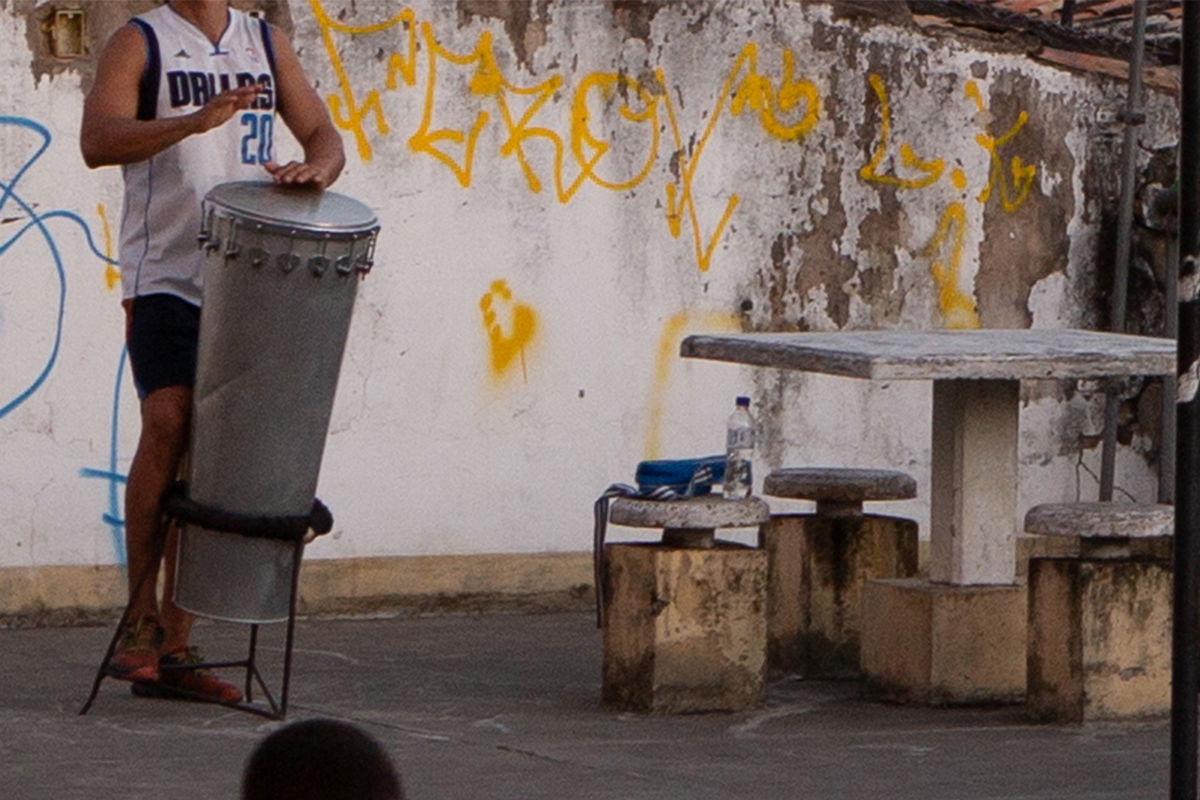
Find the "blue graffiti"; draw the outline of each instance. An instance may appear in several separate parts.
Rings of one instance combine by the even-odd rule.
[[[67,288],[66,272],[58,244],[45,224],[48,219],[62,218],[74,222],[83,230],[89,247],[98,258],[109,263],[116,264],[97,248],[87,222],[72,212],[58,210],[37,214],[33,206],[16,193],[16,187],[24,176],[49,147],[52,140],[49,130],[35,121],[20,117],[0,116],[0,126],[13,126],[33,131],[42,138],[40,146],[21,166],[9,182],[0,181],[0,213],[11,200],[28,218],[27,222],[11,236],[0,242],[0,256],[4,255],[25,233],[36,227],[52,254],[58,285],[58,291],[54,340],[49,355],[37,375],[28,386],[21,388],[14,397],[6,401],[0,398],[0,418],[4,417],[27,400],[39,389],[53,369],[60,349]]]
[[[55,367],[61,345],[67,289],[66,269],[57,242],[45,223],[51,219],[64,219],[77,225],[82,231],[93,254],[105,263],[116,265],[116,261],[105,255],[97,246],[88,223],[77,214],[63,210],[35,213],[35,207],[16,192],[21,180],[49,148],[52,141],[50,130],[28,118],[0,115],[0,127],[9,126],[28,130],[40,137],[40,145],[7,182],[0,180],[0,213],[11,202],[27,217],[25,223],[6,239],[0,240],[0,258],[29,231],[36,229],[52,255],[58,288],[53,342],[49,354],[32,381],[19,389],[15,395],[7,399],[0,397],[0,420],[19,407],[38,391]],[[123,348],[118,364],[112,407],[108,465],[104,470],[85,468],[80,470],[80,477],[108,480],[108,508],[101,518],[111,528],[114,546],[120,563],[125,563],[123,535],[124,522],[121,516],[119,489],[126,481],[126,476],[117,471],[118,417],[121,387],[126,366],[127,355]]]
[[[127,483],[127,476],[117,471],[119,415],[121,392],[127,360],[127,349],[123,347],[117,369],[114,387],[110,426],[108,468],[104,470],[86,468],[80,469],[80,476],[87,478],[99,478],[108,481],[108,511],[102,515],[103,522],[110,526],[114,549],[117,555],[118,563],[124,564],[126,560],[124,545],[124,521],[121,515],[122,507],[118,487]]]

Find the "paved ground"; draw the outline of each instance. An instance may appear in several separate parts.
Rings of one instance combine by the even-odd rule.
[[[789,680],[772,684],[764,708],[742,713],[655,717],[610,713],[598,704],[600,643],[590,615],[561,614],[408,617],[300,621],[288,719],[327,716],[357,721],[385,743],[401,769],[410,800],[579,798],[700,800],[710,798],[920,798],[924,800],[1166,798],[1170,732],[1166,723],[1056,727],[1026,724],[1018,708],[954,710],[898,707],[861,700],[854,684]],[[256,741],[279,723],[214,706],[133,698],[119,681],[106,680],[89,715],[77,715],[111,631],[98,628],[0,630],[0,799],[236,800],[240,768]],[[249,629],[235,624],[198,625],[195,638],[212,657],[239,658]],[[282,626],[265,627],[260,652],[264,666],[279,664]]]

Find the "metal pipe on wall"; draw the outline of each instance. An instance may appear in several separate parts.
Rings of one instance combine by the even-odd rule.
[[[1135,0],[1127,98],[1123,119],[1124,123],[1123,160],[1115,262],[1111,299],[1110,329],[1115,332],[1123,332],[1125,328],[1127,289],[1131,249],[1134,195],[1137,175],[1137,133],[1144,120],[1142,93],[1142,80],[1147,9],[1147,0]],[[1114,486],[1119,400],[1114,389],[1106,391],[1105,419],[1103,434],[1099,496],[1100,501],[1111,501]]]
[[[1161,438],[1159,468],[1158,503],[1173,504],[1175,499],[1176,441],[1177,422],[1175,412],[1177,397],[1177,379],[1173,376],[1163,376],[1162,383],[1161,414]],[[1174,339],[1178,338],[1178,294],[1179,256],[1178,231],[1177,226],[1174,232],[1175,237],[1171,244],[1164,273],[1165,285],[1165,324],[1164,337]]]
[[[1197,796],[1198,719],[1197,693],[1200,688],[1200,651],[1197,647],[1197,590],[1200,571],[1200,496],[1196,482],[1200,474],[1200,356],[1200,162],[1200,2],[1187,2],[1183,4],[1180,110],[1179,203],[1179,327],[1177,361],[1178,386],[1176,456],[1176,500],[1175,504],[1171,714],[1170,796],[1171,800],[1194,800]]]

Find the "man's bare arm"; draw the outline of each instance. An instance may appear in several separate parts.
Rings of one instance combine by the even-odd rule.
[[[341,138],[331,120],[328,111],[307,78],[287,37],[275,28],[271,27],[272,44],[275,52],[278,111],[304,150],[304,162],[293,161],[283,165],[273,162],[264,165],[277,183],[325,188],[332,184],[340,174],[345,164],[345,156]]]
[[[249,108],[259,90],[257,85],[240,87],[217,95],[198,111],[183,116],[151,120],[137,120],[138,87],[146,62],[145,43],[141,32],[133,25],[126,25],[113,34],[100,57],[94,85],[85,100],[81,130],[81,151],[88,167],[133,163],[147,159],[191,135],[204,132],[224,123],[240,109]]]

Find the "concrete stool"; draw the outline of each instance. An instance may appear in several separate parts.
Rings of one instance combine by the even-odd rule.
[[[735,500],[708,496],[662,501],[623,497],[612,499],[608,518],[612,524],[663,530],[661,543],[613,543],[605,546],[606,573],[604,599],[603,660],[603,703],[619,710],[665,713],[746,709],[761,703],[765,675],[767,555],[761,550],[715,539],[715,528],[757,526],[769,519],[769,506],[758,497]]]
[[[768,553],[768,666],[772,671],[795,672],[814,678],[856,678],[860,673],[861,591],[867,580],[879,578],[905,578],[918,574],[918,527],[915,520],[863,513],[864,502],[915,498],[917,482],[906,473],[889,470],[820,467],[775,470],[764,479],[764,495],[816,501],[816,514],[774,514],[760,530],[759,547]]]
[[[1041,721],[1075,722],[1164,716],[1170,709],[1172,593],[1171,546],[1174,522],[1172,505],[1095,502],[1039,505],[1029,510],[1024,521],[1027,533],[1047,538],[1032,548],[1028,577],[1027,714]]]

